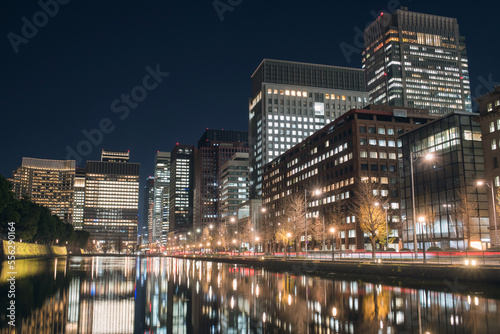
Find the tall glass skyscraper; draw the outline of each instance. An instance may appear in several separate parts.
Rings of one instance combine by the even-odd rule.
[[[129,163],[129,152],[118,152],[102,151],[101,161],[88,161],[86,165],[85,201],[84,218],[84,229],[92,234],[90,238],[108,249],[119,249],[134,245],[137,240],[138,203],[139,195],[139,163]]]
[[[193,227],[193,199],[194,177],[194,159],[195,149],[193,145],[181,145],[177,144],[171,152],[170,178],[170,199],[169,203],[170,207],[169,216],[169,232],[180,233],[186,232]]]
[[[171,152],[163,152],[157,151],[155,158],[155,168],[154,199],[154,204],[152,225],[151,232],[151,238],[153,243],[165,244],[169,227],[169,204],[170,182],[170,176]]]
[[[364,74],[362,69],[264,59],[252,76],[252,86],[251,97],[249,101],[249,135],[251,184],[250,193],[250,198],[260,198],[262,193],[262,170],[263,166],[274,159],[347,111],[354,108],[363,108],[367,103],[367,97]]]
[[[411,12],[403,7],[392,13],[383,13],[371,24],[365,29],[364,34],[365,47],[362,60],[365,71],[367,88],[370,95],[370,103],[413,108],[428,109],[431,114],[444,114],[455,111],[471,112],[471,96],[465,38],[460,35],[457,19],[433,15]]]

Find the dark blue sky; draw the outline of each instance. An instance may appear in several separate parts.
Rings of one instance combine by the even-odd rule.
[[[238,4],[224,14],[222,22],[211,0],[171,1],[90,1],[64,0],[53,17],[40,15],[41,6],[34,1],[4,0],[0,2],[0,52],[1,56],[0,97],[1,128],[0,135],[1,154],[0,173],[9,178],[13,169],[20,165],[22,156],[42,158],[66,159],[68,146],[76,150],[78,143],[85,139],[82,131],[97,128],[103,119],[110,119],[112,132],[103,135],[102,142],[92,146],[90,153],[82,157],[83,161],[99,159],[101,149],[130,150],[132,161],[141,163],[141,190],[145,178],[152,173],[154,154],[157,150],[170,151],[176,142],[195,145],[206,128],[248,130],[248,100],[250,93],[250,76],[263,58],[272,58],[334,65],[361,67],[360,55],[353,54],[350,63],[339,48],[342,42],[356,47],[356,27],[362,30],[373,18],[370,12],[392,9],[398,1],[301,1],[223,0],[219,2]],[[500,82],[498,57],[500,53],[498,15],[500,4],[486,1],[444,3],[433,1],[406,1],[399,2],[410,10],[458,18],[462,35],[466,36],[473,95],[486,93],[492,82]],[[125,116],[122,112],[114,113],[110,104],[124,94],[145,92],[139,87],[147,73],[146,66],[154,68],[158,65],[168,76]],[[17,54],[9,40],[16,34],[22,37],[23,17],[33,24],[34,16],[41,28],[19,44]]]

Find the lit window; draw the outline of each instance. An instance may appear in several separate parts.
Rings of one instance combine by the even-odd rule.
[[[395,147],[395,141],[393,140],[388,140],[388,147]]]
[[[369,145],[376,146],[377,144],[377,140],[375,139],[369,139]]]
[[[378,157],[378,156],[377,152],[375,152],[371,151],[369,154],[370,158],[377,159]]]
[[[495,184],[495,187],[500,187],[500,176],[495,176],[494,180]]]
[[[278,95],[276,94],[278,94],[278,90],[276,89],[274,89],[274,94]]]
[[[290,94],[290,90],[286,90],[285,93],[285,95],[289,96]]]
[[[296,96],[296,91],[292,90],[291,93],[292,96]]]
[[[382,159],[387,159],[387,153],[385,152],[380,152],[379,154],[379,158]]]
[[[386,145],[386,140],[379,140],[379,146],[385,147]]]
[[[496,107],[500,105],[500,100],[496,100],[494,104],[495,108]]]
[[[385,128],[378,128],[378,134],[385,134],[386,133]]]
[[[493,107],[492,108],[492,103],[489,103],[487,106],[487,110],[488,112],[492,111]]]
[[[399,203],[395,202],[393,203],[391,203],[391,209],[396,210],[394,209],[399,209]]]
[[[302,92],[302,96],[305,97],[307,97],[307,92],[303,91],[305,92]]]
[[[497,148],[497,143],[495,139],[493,139],[491,143],[491,148],[492,150],[496,150]]]
[[[388,190],[381,190],[381,196],[386,197],[388,196],[389,192]]]
[[[284,95],[284,91],[282,90],[280,90],[280,95]]]
[[[389,159],[391,159],[395,160],[396,158],[396,153],[389,153]]]
[[[343,102],[344,100],[345,102],[346,98],[343,94],[342,99]]]
[[[494,132],[495,130],[495,126],[494,122],[490,122],[490,133]]]
[[[382,184],[386,184],[390,183],[388,181],[388,177],[381,177],[380,179],[380,183]]]
[[[360,153],[360,157],[363,158],[367,158],[367,151],[365,150],[361,150]]]
[[[394,135],[394,129],[392,128],[388,128],[387,130],[387,134],[390,135]]]
[[[272,94],[272,89],[269,88],[268,90],[268,94]]]
[[[325,94],[325,99],[330,99],[330,94]]]

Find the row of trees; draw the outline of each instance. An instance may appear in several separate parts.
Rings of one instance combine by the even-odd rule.
[[[17,241],[21,240],[24,242],[33,242],[54,245],[58,240],[59,244],[76,246],[82,248],[86,247],[90,234],[84,231],[75,231],[72,225],[64,223],[59,217],[52,215],[49,209],[33,202],[26,198],[19,200],[15,199],[11,190],[11,186],[10,182],[0,175],[0,234],[5,239],[7,238],[8,226],[9,222],[15,222],[15,235]]]

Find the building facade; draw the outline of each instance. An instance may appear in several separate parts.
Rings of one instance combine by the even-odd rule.
[[[488,213],[487,187],[478,187],[476,182],[485,178],[485,167],[480,126],[472,120],[479,114],[460,112],[454,112],[402,135],[400,139],[402,143],[400,165],[401,207],[403,219],[403,246],[414,250],[415,231],[418,248],[434,246],[445,248],[465,249],[469,245],[474,248],[483,249],[490,245],[490,223]],[[416,222],[413,218],[412,191],[411,183],[412,179],[410,161],[410,151],[413,156],[413,169],[415,212]],[[432,153],[432,161],[416,158]],[[423,217],[420,223],[419,217]]]
[[[150,239],[151,237],[152,243],[165,244],[169,227],[169,218],[170,206],[169,202],[170,194],[170,176],[171,152],[163,152],[157,151],[155,158],[154,207]]]
[[[74,188],[74,196],[73,219],[73,225],[75,230],[79,230],[83,229],[83,224],[84,220],[83,219],[85,203],[85,169],[81,168],[77,168],[75,173]]]
[[[16,199],[20,199],[26,196],[33,202],[44,206],[51,210],[52,214],[57,215],[60,219],[66,223],[73,224],[73,213],[75,194],[75,160],[52,160],[23,157],[21,166],[13,172],[13,190]]]
[[[359,182],[376,183],[378,194],[383,201],[389,203],[388,219],[394,241],[391,247],[399,249],[400,199],[398,180],[398,135],[428,122],[436,117],[430,116],[426,110],[410,109],[402,110],[387,106],[369,106],[364,109],[353,109],[331,123],[265,166],[262,206],[266,208],[265,223],[275,227],[280,215],[285,214],[286,200],[292,196],[303,196],[307,190],[307,218],[323,220],[325,228],[335,226],[337,230],[337,248],[344,250],[366,249],[370,247],[368,240],[358,225],[358,220],[352,209],[354,201],[361,201],[355,195],[356,187]],[[314,197],[312,190],[318,189],[321,194]]]
[[[141,239],[143,244],[149,244],[153,243],[152,235],[153,223],[153,214],[155,194],[154,191],[155,178],[153,176],[149,176],[146,180],[144,188],[144,193],[142,221],[142,225],[138,229],[138,234],[141,235]]]
[[[359,69],[264,59],[252,75],[252,84],[251,97],[249,101],[249,135],[251,186],[250,198],[260,198],[262,194],[262,170],[263,166],[352,108],[361,108],[366,105],[368,95],[366,91],[364,74],[363,70]]]
[[[220,218],[220,202],[221,170],[222,166],[237,152],[244,152],[248,153],[248,133],[243,131],[213,130],[207,129],[203,136],[199,140],[196,154],[195,165],[194,217],[194,228],[202,228],[217,224]]]
[[[177,144],[171,152],[170,178],[170,189],[169,202],[170,206],[169,213],[169,232],[173,232],[174,234],[183,233],[193,228],[193,199],[194,177],[194,165],[195,147],[192,145],[181,145]]]
[[[228,223],[231,217],[238,217],[238,209],[241,204],[249,200],[249,153],[245,153],[235,153],[231,158],[231,159],[225,162],[221,169],[220,184],[219,214],[221,223],[222,222]]]
[[[497,203],[498,189],[500,186],[500,170],[499,166],[500,156],[500,86],[497,86],[494,90],[476,99],[479,105],[479,116],[474,120],[479,123],[481,128],[484,157],[485,178],[486,186],[493,187],[493,196],[490,188],[488,192],[489,214],[490,220],[491,242],[493,246],[499,246],[498,237],[498,217],[495,222],[493,203]]]
[[[139,163],[129,163],[129,152],[115,152],[102,150],[101,161],[87,161],[86,168],[84,223],[84,229],[91,234],[90,238],[100,245],[101,249],[118,250],[134,246],[137,241],[138,209],[139,193]]]
[[[362,57],[363,68],[365,69],[367,89],[370,94],[370,103],[402,107],[427,109],[433,114],[444,114],[455,111],[472,112],[471,97],[465,38],[460,35],[457,19],[433,15],[411,12],[403,7],[392,13],[383,13],[371,24],[364,31],[364,39],[365,45]]]

